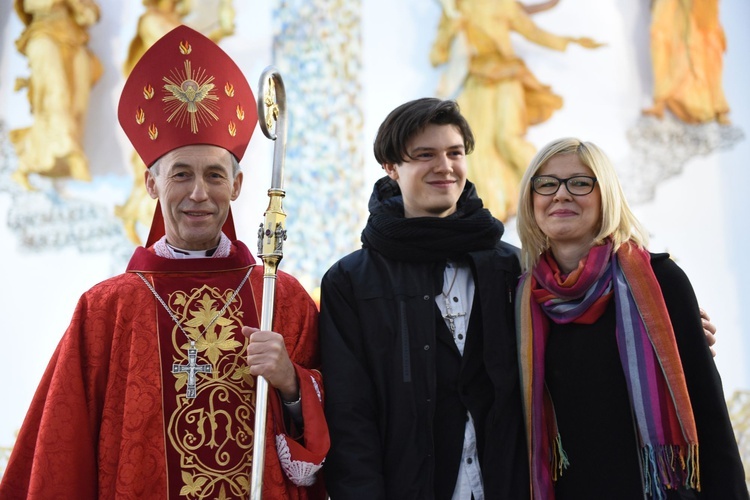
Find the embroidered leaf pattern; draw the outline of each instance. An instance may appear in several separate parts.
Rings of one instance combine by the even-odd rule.
[[[217,362],[223,351],[234,351],[242,345],[232,337],[232,332],[235,328],[234,324],[222,327],[218,336],[216,334],[214,330],[208,332],[195,344],[200,352],[205,351],[205,355],[213,365]]]
[[[250,373],[250,367],[246,364],[242,364],[237,367],[232,373],[231,380],[238,381],[245,379],[246,382],[250,383],[252,380],[252,376]]]
[[[224,484],[222,485],[220,489],[219,495],[217,498],[217,500],[228,500],[229,498],[226,493]]]
[[[247,478],[247,477],[243,475],[237,478],[237,484],[241,487],[243,491],[248,492],[249,492],[250,488],[250,482]]]
[[[197,301],[200,307],[196,310],[190,311],[191,319],[184,324],[185,328],[190,334],[192,339],[197,339],[215,318],[218,312],[214,305],[216,301],[210,297],[206,292],[199,301]],[[216,322],[222,321],[227,322],[228,320],[219,317]]]
[[[195,310],[188,311],[191,319],[184,323],[184,327],[191,339],[195,341],[196,348],[211,364],[215,365],[224,352],[233,352],[242,347],[242,343],[232,339],[236,326],[230,317],[217,317],[221,308],[215,299],[211,297],[209,293],[205,293],[195,302],[200,306]],[[178,389],[186,384],[187,376],[183,374],[182,380],[177,380],[176,384]],[[232,297],[233,291],[228,291],[224,296],[225,303]],[[175,304],[179,301],[187,306],[187,301],[175,296]],[[181,348],[185,349],[189,348],[189,343],[185,342]]]
[[[188,374],[184,372],[180,372],[180,373],[175,374],[176,378],[175,383],[175,388],[179,393],[187,383],[188,378]]]
[[[182,477],[184,485],[181,489],[180,494],[182,496],[187,496],[192,495],[197,496],[199,492],[208,479],[203,477],[196,479],[188,472],[184,471],[182,473]]]

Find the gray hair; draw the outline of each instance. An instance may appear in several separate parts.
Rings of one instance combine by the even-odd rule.
[[[234,155],[230,153],[230,157],[232,166],[232,177],[236,178],[239,173],[240,173],[241,169],[239,162]],[[159,172],[159,167],[164,155],[155,161],[148,169],[154,177],[158,176]]]

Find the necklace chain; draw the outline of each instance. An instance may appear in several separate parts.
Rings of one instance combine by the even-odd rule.
[[[453,270],[454,270],[454,274],[450,285],[447,291],[445,291],[441,290],[441,295],[442,293],[443,297],[447,299],[456,281],[456,280],[458,273],[458,269],[454,267]],[[448,269],[446,266],[446,270]]]
[[[142,273],[138,272],[136,274],[141,278],[155,297],[161,304],[178,327],[190,342],[192,347],[195,345],[195,341],[190,336],[186,331],[177,317],[168,305]],[[238,286],[233,292],[231,296],[220,310],[206,326],[201,334],[205,334],[212,325],[222,316],[229,306],[234,300],[246,282],[252,270],[251,266],[248,271]]]

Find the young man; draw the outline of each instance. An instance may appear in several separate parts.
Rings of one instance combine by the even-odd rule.
[[[326,482],[332,499],[528,498],[528,471],[521,407],[512,300],[520,270],[516,248],[500,241],[504,226],[486,210],[466,176],[466,156],[474,146],[473,134],[454,102],[428,98],[411,101],[395,109],[381,125],[374,144],[375,156],[388,175],[377,182],[370,203],[370,217],[362,236],[363,248],[338,261],[323,278],[321,304],[321,343],[326,392],[326,415],[331,434],[331,450],[326,462]]]
[[[326,498],[317,475],[329,446],[318,363],[317,311],[312,300],[294,278],[280,271],[277,277],[275,325],[280,332],[258,331],[263,275],[246,246],[235,238],[229,203],[239,197],[243,176],[238,167],[257,122],[256,103],[247,81],[233,61],[210,40],[183,25],[164,36],[139,61],[125,85],[119,107],[120,123],[149,170],[145,174],[148,193],[159,201],[146,248],[137,248],[126,273],[102,282],[84,294],[38,388],[0,485],[0,498],[247,498],[252,466],[256,376],[264,376],[270,384],[263,498]]]

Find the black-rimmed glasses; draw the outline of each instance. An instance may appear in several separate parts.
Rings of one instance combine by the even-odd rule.
[[[536,176],[531,178],[531,186],[533,191],[538,194],[544,196],[550,196],[556,194],[562,184],[565,184],[567,191],[572,195],[577,196],[581,196],[589,194],[593,191],[597,178],[589,176],[576,176],[568,178],[560,178],[550,175]]]

